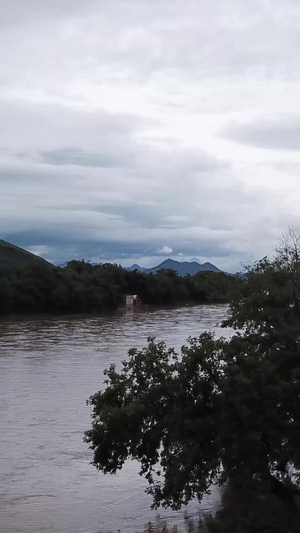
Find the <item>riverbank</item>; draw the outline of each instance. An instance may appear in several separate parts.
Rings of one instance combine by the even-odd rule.
[[[13,313],[8,315],[0,316],[0,323],[10,322],[39,321],[43,321],[78,320],[94,318],[112,317],[117,316],[148,313],[153,313],[161,310],[164,311],[171,311],[175,309],[192,309],[196,307],[199,307],[199,303],[193,302],[194,303],[189,303],[174,305],[155,306],[155,305],[142,305],[137,309],[126,309],[126,307],[120,307],[116,310],[108,311],[85,313],[75,313],[71,314],[63,313],[59,314],[55,313]],[[211,305],[215,305],[219,307],[224,307],[224,311],[228,309],[229,303],[224,303],[213,302],[200,304],[202,307],[210,307]]]

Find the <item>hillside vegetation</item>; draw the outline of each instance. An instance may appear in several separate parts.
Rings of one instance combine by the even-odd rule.
[[[53,266],[43,259],[21,248],[10,243],[0,239],[0,269],[18,269],[26,267],[35,265],[44,266]]]

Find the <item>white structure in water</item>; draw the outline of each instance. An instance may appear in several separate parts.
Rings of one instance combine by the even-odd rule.
[[[140,304],[140,301],[137,295],[126,295],[126,299],[125,304],[126,304],[126,308],[138,308]]]

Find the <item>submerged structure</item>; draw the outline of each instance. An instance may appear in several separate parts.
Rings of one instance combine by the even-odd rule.
[[[137,295],[126,295],[125,300],[125,305],[126,309],[136,309],[140,307],[140,300]]]

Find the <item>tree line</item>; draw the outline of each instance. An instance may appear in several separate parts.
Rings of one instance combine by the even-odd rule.
[[[22,313],[97,313],[116,309],[124,304],[124,294],[137,294],[141,300],[142,304],[157,306],[172,305],[190,303],[227,303],[232,299],[233,293],[241,286],[241,280],[237,277],[223,273],[207,272],[201,272],[193,276],[180,277],[172,270],[161,270],[156,274],[148,274],[137,271],[129,271],[116,264],[93,265],[83,261],[70,261],[64,268],[35,265],[17,270],[0,270],[0,314]]]

